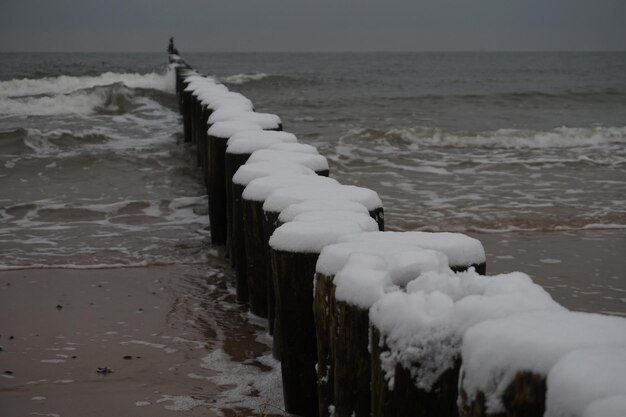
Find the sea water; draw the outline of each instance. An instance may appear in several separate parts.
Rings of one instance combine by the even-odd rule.
[[[249,97],[259,111],[279,114],[286,129],[330,158],[332,176],[344,183],[369,187],[381,194],[389,230],[457,231],[479,238],[486,245],[489,273],[525,271],[569,308],[626,315],[626,57],[626,53],[476,53],[182,54],[191,65]],[[191,147],[183,145],[174,92],[174,74],[167,69],[165,53],[148,54],[0,54],[0,269],[55,267],[85,268],[206,262],[210,243],[205,193]]]

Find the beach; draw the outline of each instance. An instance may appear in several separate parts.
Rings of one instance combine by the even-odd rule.
[[[216,258],[212,271],[187,266],[88,270],[36,270],[1,272],[0,277],[0,302],[3,314],[0,319],[1,372],[0,385],[0,412],[3,416],[52,415],[106,415],[167,416],[181,411],[185,415],[246,415],[256,408],[265,415],[275,414],[273,401],[280,401],[280,377],[262,324],[250,318],[243,307],[235,304],[232,286],[228,282],[229,275],[217,269],[221,262]]]
[[[236,303],[234,274],[222,248],[211,245],[206,193],[193,146],[184,143],[172,76],[161,54],[2,54],[6,66],[0,72],[0,403],[1,416],[147,415],[280,415],[283,407],[279,365],[271,356],[271,340],[264,322]],[[548,291],[556,301],[571,310],[626,316],[626,199],[626,127],[624,123],[625,75],[617,70],[626,61],[626,53],[464,54],[185,54],[190,63],[253,100],[257,110],[279,114],[286,129],[328,158],[331,176],[343,183],[370,188],[381,195],[387,231],[461,232],[481,240],[486,250],[488,275],[522,271]]]

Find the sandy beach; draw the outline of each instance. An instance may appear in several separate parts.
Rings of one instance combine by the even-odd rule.
[[[38,416],[91,416],[108,415],[139,416],[169,416],[177,413],[190,416],[235,415],[254,415],[253,408],[272,415],[272,398],[280,398],[279,373],[269,355],[268,342],[261,325],[252,323],[243,309],[235,304],[232,290],[216,259],[218,268],[202,272],[203,268],[186,266],[89,270],[48,269],[0,272],[0,399],[0,413],[3,417]],[[278,388],[279,393],[266,391]]]

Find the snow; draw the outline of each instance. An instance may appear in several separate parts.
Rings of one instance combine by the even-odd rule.
[[[286,251],[294,253],[318,253],[326,246],[336,241],[337,237],[343,234],[354,233],[378,229],[377,223],[367,215],[353,215],[353,220],[336,220],[332,218],[327,218],[318,220],[302,221],[295,220],[278,227],[274,232],[269,241],[270,246],[275,250]]]
[[[558,361],[550,371],[547,380],[546,417],[565,417],[582,416],[587,408],[593,403],[600,400],[617,396],[626,396],[626,347],[620,348],[605,348],[587,349],[571,352]],[[621,416],[626,416],[626,406],[621,411]]]
[[[232,137],[235,133],[245,131],[258,131],[263,130],[261,126],[255,123],[239,121],[226,121],[222,122],[218,122],[212,125],[208,130],[208,135],[211,136],[221,138],[228,138]]]
[[[248,162],[239,168],[234,175],[232,180],[234,184],[246,186],[254,179],[276,174],[289,175],[296,175],[300,174],[313,176],[317,176],[313,170],[302,165],[290,162],[262,162],[252,163]]]
[[[334,283],[336,286],[335,295],[336,299],[354,305],[358,306],[363,309],[367,309],[383,296],[386,292],[398,290],[400,288],[392,283],[390,273],[386,270],[387,264],[383,257],[376,255],[360,253],[353,253],[348,259],[344,268],[338,272],[334,279]]]
[[[253,153],[249,159],[249,162],[272,161],[289,161],[307,166],[317,172],[327,170],[329,169],[328,162],[326,158],[322,155],[298,152],[291,152],[267,149],[261,149]]]
[[[382,202],[377,193],[369,189],[360,187],[344,185],[327,186],[309,187],[294,187],[284,188],[276,191],[266,199],[263,207],[264,211],[279,213],[290,205],[312,199],[341,200],[347,200],[363,204],[370,212],[382,207]]]
[[[291,205],[282,210],[279,216],[279,221],[282,223],[286,223],[293,220],[298,215],[306,212],[323,211],[339,211],[358,213],[369,214],[368,210],[362,204],[347,200],[305,200],[305,201]]]
[[[626,415],[626,395],[619,395],[596,401],[589,405],[582,415],[582,417],[622,417]]]
[[[381,245],[393,242],[398,243],[405,243],[418,246],[423,248],[436,250],[444,253],[449,259],[451,266],[468,266],[474,264],[480,264],[486,262],[486,257],[484,249],[480,241],[463,234],[457,233],[440,232],[436,233],[424,232],[374,232],[358,235],[346,236],[340,241],[367,241],[376,242]]]
[[[313,154],[319,154],[318,150],[313,146],[308,144],[298,143],[280,143],[272,145],[269,149],[281,151],[294,152],[306,153]]]
[[[529,311],[544,310],[562,311],[563,307],[557,304],[544,289],[537,285],[525,274],[519,272],[488,277],[480,275],[473,270],[457,273],[439,268],[430,268],[408,284],[406,291],[387,295],[379,300],[370,311],[370,320],[380,331],[390,349],[381,358],[387,381],[392,385],[397,363],[410,370],[418,388],[429,390],[441,375],[453,366],[455,359],[460,356],[462,336],[468,328],[483,321]]]
[[[462,354],[465,377],[462,382],[462,387],[472,399],[479,390],[486,395],[488,412],[496,412],[502,410],[501,395],[518,371],[527,371],[546,376],[553,366],[568,353],[581,349],[600,347],[626,347],[626,318],[579,312],[560,311],[562,312],[538,312],[515,315],[505,318],[483,322],[469,329],[463,339]]]
[[[398,252],[402,252],[412,247],[404,243],[393,242],[382,245],[378,242],[364,241],[346,241],[345,236],[338,238],[339,243],[325,247],[321,253],[316,266],[316,271],[327,276],[334,276],[346,265],[351,255],[357,253],[368,255],[378,255],[383,257]]]
[[[212,112],[208,120],[208,124],[211,125],[217,122],[226,121],[237,121],[250,122],[258,124],[264,129],[278,129],[281,125],[281,120],[277,115],[268,113],[262,113],[250,111],[242,111],[239,109],[231,107],[222,107]]]
[[[291,133],[280,131],[245,131],[236,133],[228,139],[228,146],[226,152],[233,154],[250,154],[257,150],[267,148],[277,144],[286,144],[298,142],[295,135]]]
[[[339,184],[336,180],[318,175],[285,175],[281,173],[277,175],[270,175],[255,179],[248,183],[242,194],[243,198],[250,201],[257,201],[261,202],[266,200],[270,194],[279,189],[289,187],[304,187],[337,185]]]

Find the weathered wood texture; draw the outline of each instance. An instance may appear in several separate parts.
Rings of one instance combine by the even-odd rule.
[[[335,409],[335,416],[369,417],[371,404],[370,393],[370,382],[371,374],[369,346],[369,311],[341,301],[335,301],[335,312],[336,318],[332,321],[334,337],[334,388],[333,393]]]
[[[317,383],[319,411],[319,417],[330,417],[329,407],[334,403],[334,394],[333,392],[335,384],[334,379],[334,335],[333,331],[335,327],[333,323],[336,317],[334,299],[335,287],[333,283],[334,276],[328,276],[320,273],[316,273],[315,278],[313,310],[316,330],[317,352]],[[369,374],[366,379],[369,381]]]
[[[486,405],[486,399],[484,393],[480,392],[472,399],[468,398],[467,393],[461,389],[460,398],[460,408],[459,413],[461,417],[543,417],[545,411],[547,386],[546,381],[546,376],[527,371],[519,371],[506,389],[502,396],[502,403],[504,407],[504,411],[496,413],[488,413]]]
[[[303,416],[318,417],[318,407],[315,366],[317,359],[315,328],[313,313],[313,280],[316,264],[319,254],[315,253],[294,253],[282,251],[276,251],[271,249],[271,261],[273,266],[274,280],[277,284],[275,296],[276,304],[280,313],[281,342],[281,366],[284,398],[286,410],[291,413]]]
[[[207,143],[208,147],[208,170],[207,187],[209,203],[209,217],[211,233],[211,240],[213,244],[225,245],[227,237],[226,193],[225,180],[225,152],[228,139],[209,135]]]
[[[248,289],[247,293],[250,298],[251,294],[254,299],[250,306],[252,312],[261,317],[267,317],[267,311],[263,311],[261,307],[265,304],[264,298],[268,296],[263,291],[265,279],[266,264],[269,260],[264,249],[263,215],[262,202],[253,201],[241,198],[242,205],[244,232],[244,241],[246,268],[246,277],[245,284]]]
[[[236,278],[236,291],[239,302],[248,302],[248,284],[246,247],[245,243],[246,239],[243,208],[242,194],[245,187],[239,184],[232,184],[231,192],[232,214],[232,230],[229,234],[229,244],[231,256],[233,260]]]
[[[235,246],[238,244],[234,241],[240,237],[235,235],[234,228],[235,216],[240,214],[240,212],[235,213],[233,187],[232,179],[234,175],[241,166],[245,164],[250,156],[250,154],[234,154],[226,152],[225,157],[226,205],[227,215],[227,239],[228,253],[230,254],[231,266],[236,266],[238,253],[235,253]],[[241,199],[241,193],[237,198]]]

